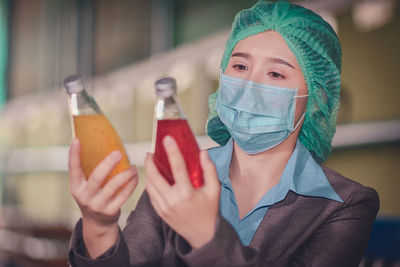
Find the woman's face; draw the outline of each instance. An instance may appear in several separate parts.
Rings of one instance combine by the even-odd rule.
[[[280,34],[275,31],[266,31],[258,34],[253,35],[238,42],[234,48],[224,74],[260,83],[289,88],[298,88],[298,95],[307,95],[307,86],[301,69],[295,57]],[[306,107],[307,98],[298,98],[296,106],[295,121],[295,125],[305,111]]]

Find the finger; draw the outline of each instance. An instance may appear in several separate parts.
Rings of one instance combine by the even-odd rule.
[[[106,207],[106,211],[107,211],[111,214],[112,214],[118,211],[122,206],[129,198],[136,187],[138,182],[138,177],[137,175],[127,181],[129,182],[124,185],[124,186],[114,197],[109,203]]]
[[[149,154],[147,154],[145,161],[145,166],[146,180],[148,180],[152,182],[152,183],[157,189],[161,194],[168,195],[171,193],[171,186],[158,170],[158,169],[154,162],[153,155]]]
[[[162,196],[156,187],[155,187],[153,182],[147,179],[146,178],[145,187],[145,188],[149,196],[150,201],[154,209],[159,216],[164,219],[167,215],[167,204],[166,200],[163,195]]]
[[[214,163],[211,161],[206,150],[204,150],[200,152],[200,160],[201,166],[203,170],[203,174],[205,186],[203,187],[207,188],[213,192],[219,192],[219,189],[220,185],[215,167]]]
[[[80,184],[85,178],[81,167],[80,158],[80,143],[79,139],[75,138],[71,140],[71,142],[69,154],[69,172],[70,190],[73,191],[77,189]]]
[[[110,202],[113,197],[119,194],[118,190],[121,190],[121,188],[132,180],[135,180],[137,184],[137,172],[136,168],[132,166],[132,167],[116,175],[106,183],[106,184],[100,192],[96,198],[98,197],[100,201],[102,201],[105,205]]]
[[[184,189],[189,190],[193,189],[189,177],[185,161],[177,144],[174,139],[170,136],[166,136],[163,140],[163,144],[171,167],[171,169],[176,185]]]
[[[89,177],[87,186],[88,188],[89,194],[95,192],[103,185],[105,180],[107,177],[112,171],[121,159],[122,155],[120,151],[117,150],[112,152],[108,155],[98,164]]]

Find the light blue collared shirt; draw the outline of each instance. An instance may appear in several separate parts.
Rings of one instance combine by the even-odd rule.
[[[251,211],[240,220],[236,199],[229,176],[229,170],[232,156],[233,146],[232,137],[226,145],[210,149],[208,151],[210,158],[215,164],[219,180],[221,184],[220,209],[221,215],[231,224],[238,234],[240,239],[244,245],[248,245],[270,206],[284,199],[290,190],[297,194],[306,196],[321,197],[341,202],[344,202],[334,190],[325,175],[321,167],[312,157],[308,150],[298,141],[294,150],[282,174],[280,181],[268,191]]]

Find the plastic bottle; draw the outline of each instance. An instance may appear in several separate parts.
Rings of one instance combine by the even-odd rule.
[[[200,165],[199,156],[200,150],[181,107],[175,98],[176,90],[176,84],[175,79],[169,77],[156,80],[155,86],[157,97],[157,101],[155,105],[155,124],[153,128],[153,141],[154,161],[160,172],[167,180],[172,185],[174,182],[171,169],[162,141],[166,135],[168,135],[174,138],[185,160],[189,176],[193,187],[197,188],[202,186],[204,182],[203,177],[203,173]]]
[[[96,166],[109,154],[113,151],[118,150],[122,153],[122,159],[108,176],[103,185],[111,178],[115,175],[129,168],[130,164],[126,151],[118,134],[108,120],[101,111],[94,98],[86,92],[83,79],[79,74],[68,76],[63,82],[69,97],[69,105],[71,117],[71,121],[73,132],[73,136],[78,138],[81,143],[81,165],[86,178],[88,178]]]

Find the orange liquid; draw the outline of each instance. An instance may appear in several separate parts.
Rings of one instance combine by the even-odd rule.
[[[75,131],[75,136],[81,141],[81,165],[84,173],[87,179],[98,164],[109,154],[113,151],[118,150],[122,153],[122,158],[121,160],[107,177],[104,184],[115,175],[129,168],[130,164],[127,154],[121,140],[111,124],[103,114],[96,114],[94,115],[83,115],[73,116],[73,119]]]

